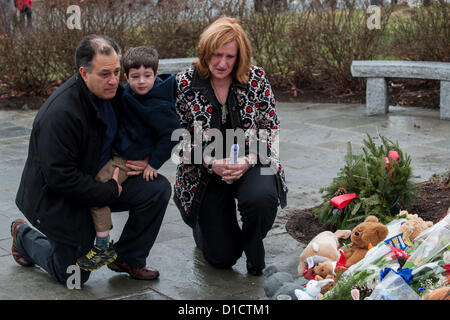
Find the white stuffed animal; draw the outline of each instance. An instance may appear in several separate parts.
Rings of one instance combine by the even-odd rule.
[[[307,284],[305,290],[297,289],[296,288],[294,292],[298,299],[299,300],[316,300],[321,291],[322,287],[323,287],[329,283],[335,281],[332,279],[323,279],[325,280],[318,281],[314,280],[310,280]]]

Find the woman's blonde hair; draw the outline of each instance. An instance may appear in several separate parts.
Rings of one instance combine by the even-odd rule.
[[[210,78],[210,71],[208,65],[213,53],[219,48],[235,40],[238,46],[238,56],[231,75],[235,79],[242,83],[246,83],[248,80],[248,75],[252,51],[250,42],[245,32],[235,18],[223,17],[218,19],[205,29],[201,35],[200,38],[197,49],[197,54],[198,60],[192,63],[197,69],[200,75],[205,78]]]

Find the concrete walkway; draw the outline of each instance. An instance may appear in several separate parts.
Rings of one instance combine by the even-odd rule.
[[[230,270],[216,270],[209,266],[195,247],[190,228],[183,223],[174,204],[171,200],[155,245],[151,251],[147,262],[149,266],[157,268],[161,274],[160,279],[154,282],[136,281],[123,274],[118,274],[104,268],[94,272],[82,290],[69,290],[52,279],[37,267],[25,268],[15,263],[10,253],[11,244],[10,221],[22,216],[14,204],[15,197],[26,156],[31,125],[36,112],[0,111],[0,299],[239,299],[260,299],[265,297],[263,286],[264,278],[247,275],[244,257]],[[298,258],[304,246],[288,235],[285,228],[287,210],[312,207],[321,202],[319,189],[330,183],[344,163],[347,141],[351,141],[354,152],[359,152],[366,132],[375,138],[378,132],[399,143],[400,147],[411,155],[416,182],[427,180],[434,173],[450,170],[450,121],[439,120],[439,110],[412,108],[390,107],[389,115],[369,117],[365,115],[365,105],[278,103],[278,110],[281,120],[280,154],[284,164],[289,188],[288,207],[280,211],[274,226],[265,240],[267,266],[274,265],[281,271],[289,272],[296,277]],[[116,241],[128,216],[124,213],[113,213],[114,228],[111,237]],[[175,166],[168,161],[159,171],[174,183]]]

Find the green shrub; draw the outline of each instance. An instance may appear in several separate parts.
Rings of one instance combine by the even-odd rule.
[[[365,79],[351,77],[350,66],[353,60],[370,59],[388,59],[450,61],[450,18],[450,5],[443,0],[439,0],[428,7],[412,9],[397,9],[391,18],[392,7],[383,7],[381,13],[381,29],[369,30],[366,25],[369,16],[364,7],[357,7],[355,0],[344,1],[339,8],[316,1],[301,10],[286,11],[285,1],[264,1],[259,4],[266,8],[256,11],[243,0],[224,0],[148,1],[145,8],[140,5],[141,1],[131,1],[131,6],[122,1],[104,0],[49,0],[37,2],[33,7],[33,27],[25,28],[15,20],[10,21],[0,17],[0,86],[12,94],[17,93],[46,96],[75,71],[74,54],[77,43],[87,34],[105,34],[115,39],[124,51],[139,45],[152,45],[158,50],[161,58],[192,57],[196,55],[196,48],[200,34],[207,25],[220,16],[238,17],[251,40],[254,56],[254,63],[265,68],[273,87],[277,89],[289,89],[295,92],[306,87],[325,91],[333,95],[344,95],[365,90]],[[69,5],[79,5],[81,9],[81,30],[71,30],[65,25],[68,15],[66,11]]]
[[[347,1],[345,9],[337,9],[333,7],[327,10],[322,7],[315,7],[311,10],[303,13],[299,13],[297,19],[294,19],[289,30],[289,44],[290,48],[289,70],[295,73],[298,79],[306,81],[316,87],[325,87],[330,91],[341,93],[351,90],[361,90],[364,86],[364,79],[356,79],[352,77],[350,69],[353,60],[372,60],[381,49],[384,31],[388,23],[391,11],[391,7],[383,8],[381,15],[381,29],[370,30],[367,26],[367,15],[365,9],[358,9],[353,1]],[[296,83],[301,88],[302,83]]]
[[[450,4],[443,0],[439,0],[430,5],[420,8],[404,10],[402,14],[397,15],[391,19],[389,35],[392,41],[390,43],[390,51],[395,55],[405,60],[450,62]]]

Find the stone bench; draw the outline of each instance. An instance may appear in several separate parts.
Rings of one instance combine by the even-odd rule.
[[[187,68],[190,64],[198,58],[174,58],[172,59],[161,59],[159,62],[158,69],[158,73],[168,73],[175,74],[182,70]]]
[[[440,119],[445,120],[450,120],[450,63],[438,62],[406,61],[395,61],[373,60],[371,61],[353,61],[351,67],[351,72],[353,77],[363,77],[367,78],[366,91],[366,102],[368,115],[385,114],[388,112],[388,91],[386,78],[412,78],[440,80]]]

